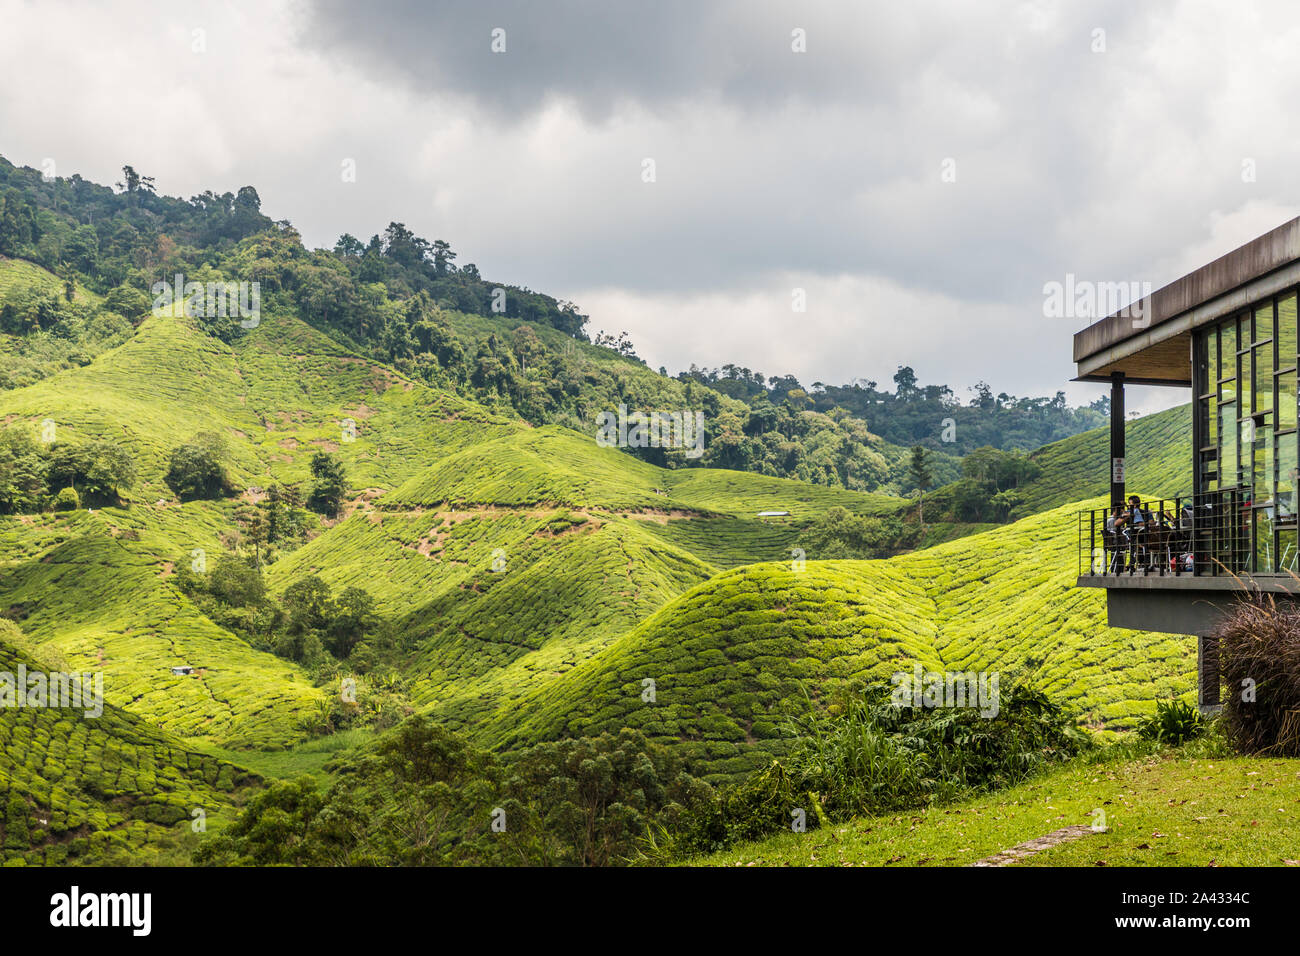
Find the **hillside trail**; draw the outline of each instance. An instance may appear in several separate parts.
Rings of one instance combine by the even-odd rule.
[[[1042,851],[1063,843],[1073,841],[1096,832],[1090,825],[1075,825],[1062,828],[1035,839],[1023,842],[989,857],[977,861],[968,865],[972,867],[1001,867],[1015,864]]]

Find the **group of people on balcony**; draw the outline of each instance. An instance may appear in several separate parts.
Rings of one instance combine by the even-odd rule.
[[[1185,504],[1180,514],[1175,515],[1171,509],[1146,509],[1137,495],[1131,495],[1126,506],[1114,505],[1106,519],[1104,530],[1104,543],[1109,573],[1143,570],[1192,571],[1191,536],[1193,513],[1191,504]]]

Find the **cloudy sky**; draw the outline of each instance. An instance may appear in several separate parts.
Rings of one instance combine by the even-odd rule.
[[[115,3],[111,5],[0,0],[0,154],[14,162],[113,183],[125,162],[156,178],[159,191],[182,196],[255,184],[269,216],[293,220],[310,246],[330,246],[343,231],[365,238],[397,219],[428,239],[443,238],[486,275],[577,301],[595,329],[627,330],[651,366],[737,364],[812,381],[889,380],[900,363],[959,392],[982,378],[1000,392],[1051,395],[1071,378],[1070,337],[1088,318],[1045,318],[1043,284],[1058,280],[1164,283],[1300,213],[1300,141],[1288,134],[1300,72],[1300,22],[1289,3],[839,2],[533,0],[442,2]],[[1129,401],[1147,410],[1187,400],[1180,390],[1135,389]],[[1074,402],[1100,394],[1098,386],[1069,385]]]

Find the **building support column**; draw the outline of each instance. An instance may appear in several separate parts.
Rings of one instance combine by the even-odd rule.
[[[1111,469],[1110,502],[1112,507],[1123,507],[1125,502],[1125,411],[1124,372],[1112,372],[1111,377],[1110,418],[1110,451]]]
[[[1211,636],[1200,636],[1198,640],[1198,708],[1203,714],[1212,715],[1221,709],[1220,687],[1221,681],[1219,659],[1219,640]]]

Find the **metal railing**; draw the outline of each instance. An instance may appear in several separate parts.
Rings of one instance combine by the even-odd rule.
[[[1255,515],[1248,488],[1237,487],[1194,495],[1140,501],[1141,516],[1135,515],[1128,504],[1117,517],[1109,507],[1079,512],[1079,574],[1098,576],[1142,575],[1223,576],[1250,572],[1254,550]]]

